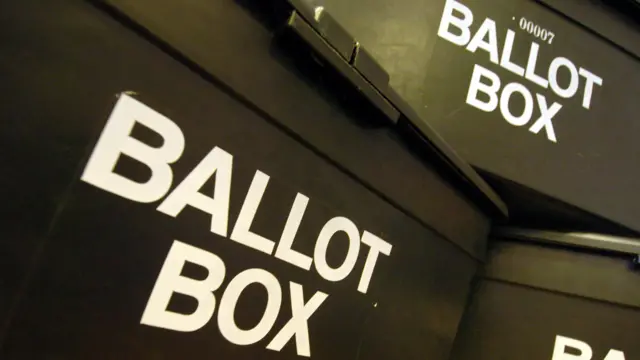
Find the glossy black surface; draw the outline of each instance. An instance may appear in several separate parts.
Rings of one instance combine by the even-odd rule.
[[[637,179],[640,175],[636,160],[640,148],[637,141],[639,130],[635,120],[640,109],[636,99],[640,89],[640,66],[636,52],[629,49],[630,44],[638,44],[637,25],[623,24],[622,16],[606,10],[596,1],[542,1],[561,11],[552,10],[536,1],[525,0],[459,1],[474,11],[474,33],[486,16],[496,21],[499,50],[501,55],[507,27],[516,33],[512,59],[521,64],[526,63],[531,41],[540,43],[539,65],[546,67],[554,57],[563,56],[603,78],[603,87],[595,88],[590,110],[581,107],[581,97],[564,99],[490,62],[487,53],[481,50],[474,54],[439,37],[437,33],[444,7],[445,0],[353,1],[323,0],[323,4],[372,54],[390,75],[390,83],[407,102],[466,160],[505,183],[514,182],[524,187],[635,231],[640,232],[640,199]],[[560,103],[563,107],[553,120],[558,143],[551,143],[544,134],[530,134],[527,125],[519,128],[506,123],[498,109],[490,114],[481,111],[465,103],[474,64],[481,65],[499,74],[503,86],[511,81],[525,84],[532,92],[544,94],[548,100]],[[522,16],[555,33],[553,44],[546,44],[520,29],[518,23]],[[512,208],[526,208],[527,204],[515,199],[507,204]],[[549,216],[546,223],[554,223],[553,216]],[[515,100],[512,107],[522,109]],[[597,29],[593,31],[585,29],[585,25]],[[625,43],[625,52],[618,43]]]
[[[279,125],[299,138],[358,179],[373,191],[419,221],[431,227],[473,255],[482,258],[486,240],[477,235],[489,231],[487,219],[466,196],[451,187],[438,185],[442,178],[418,156],[408,155],[407,146],[391,129],[370,125],[370,118],[364,117],[359,109],[336,110],[340,103],[335,97],[338,90],[324,83],[322,78],[295,66],[288,55],[274,46],[272,28],[264,24],[270,21],[259,15],[265,12],[252,1],[239,3],[229,0],[206,2],[199,0],[190,0],[181,2],[144,0],[135,2],[110,0],[109,4],[121,15],[132,21],[135,29],[150,34],[149,39],[161,44],[203,76],[222,83],[258,108]],[[425,183],[439,187],[432,192],[425,192]],[[442,204],[447,210],[434,208],[433,204]]]
[[[387,133],[364,127],[349,118],[344,109],[320,96],[285,65],[272,62],[266,41],[263,47],[250,47],[241,39],[268,40],[261,27],[239,26],[223,34],[210,30],[208,55],[223,62],[225,53],[242,48],[249,57],[224,62],[230,71],[223,72],[227,80],[252,79],[258,85],[241,87],[248,93],[234,93],[227,85],[170,56],[159,46],[122,24],[102,8],[79,2],[49,3],[28,0],[2,5],[3,35],[13,39],[0,54],[9,107],[3,107],[2,147],[17,157],[1,157],[13,174],[2,194],[12,200],[15,217],[1,219],[3,265],[10,265],[2,275],[2,314],[8,325],[1,339],[0,357],[4,359],[56,358],[73,359],[176,358],[299,359],[291,342],[280,353],[264,349],[273,334],[257,344],[245,347],[232,345],[220,335],[215,319],[195,333],[178,333],[139,324],[142,312],[171,243],[176,239],[215,253],[224,260],[229,274],[223,286],[239,271],[257,266],[273,273],[283,285],[293,280],[304,285],[305,297],[320,289],[331,295],[309,322],[312,353],[315,359],[393,358],[445,359],[450,350],[478,261],[489,225],[485,216]],[[157,204],[134,203],[80,181],[80,172],[120,93],[125,91],[172,120],[182,129],[186,139],[185,153],[174,166],[174,188],[215,145],[234,155],[230,218],[233,227],[254,171],[260,170],[272,176],[252,231],[277,239],[296,192],[301,192],[311,199],[296,242],[301,252],[311,251],[319,228],[332,216],[341,215],[353,219],[361,230],[369,230],[393,244],[392,256],[380,260],[367,295],[355,291],[359,277],[354,273],[341,283],[328,283],[312,270],[308,272],[209,232],[210,216],[189,207],[175,219],[156,211]],[[184,24],[197,22],[194,13],[255,24],[236,3],[192,2],[189,11],[171,13]],[[237,320],[249,324],[259,316],[261,293],[248,291],[248,301],[239,303]],[[290,318],[288,299],[286,295],[275,328]],[[342,133],[336,130],[362,135],[349,144],[340,144]],[[124,169],[137,178],[149,173],[142,166]],[[329,252],[329,261],[337,261],[344,249],[339,246]],[[304,137],[282,125],[283,118],[297,125]],[[264,110],[245,99],[259,93]],[[150,143],[159,140],[144,132],[135,135]],[[179,301],[176,306],[186,309],[193,303]],[[325,130],[311,139],[306,137],[324,126]],[[395,162],[386,167],[381,166],[393,155]],[[31,195],[23,195],[43,187],[48,190]],[[357,265],[361,267],[366,253],[361,252]],[[250,64],[266,64],[264,68],[253,68]],[[323,139],[323,149],[313,145]],[[262,92],[268,83],[272,92]],[[420,193],[411,192],[419,183]],[[10,313],[9,302],[17,304]],[[301,97],[288,98],[297,91]]]
[[[327,11],[320,11],[314,15],[317,25],[317,29],[322,36],[330,43],[343,58],[344,60],[349,61],[352,57],[356,44],[355,39],[346,31],[342,25],[338,23],[332,15]]]
[[[459,360],[508,358],[529,359],[551,359],[556,334],[586,342],[593,350],[593,359],[604,359],[610,348],[624,352],[625,359],[632,359],[640,355],[640,347],[636,337],[640,327],[640,294],[637,285],[640,280],[640,272],[633,264],[631,255],[581,250],[530,242],[504,241],[495,241],[490,252],[485,269],[478,278],[457,337],[451,359]],[[569,353],[577,354],[575,349]]]
[[[378,109],[384,119],[384,123],[396,123],[400,115],[397,109],[391,104],[373,87],[369,85],[367,80],[355,69],[349,63],[350,56],[346,59],[339,56],[342,54],[331,48],[330,38],[326,39],[318,35],[311,25],[302,17],[297,12],[293,12],[287,23],[284,36],[297,36],[300,41],[291,45],[289,50],[301,56],[300,52],[311,52],[315,54],[326,62],[326,66],[330,66],[336,70],[346,81],[341,85],[347,87],[353,87],[365,97],[368,102],[361,105],[366,107],[373,106]],[[307,45],[310,49],[305,49],[303,45]]]
[[[540,2],[548,6],[559,13],[575,21],[591,31],[599,35],[633,55],[637,58],[640,58],[640,22],[638,2],[634,0],[540,0]]]
[[[365,48],[358,44],[355,50],[353,59],[352,60],[352,65],[370,82],[377,88],[387,88],[389,81],[389,75]]]
[[[149,65],[134,59],[125,67],[110,54],[128,49],[116,47],[112,38],[101,24],[87,15],[85,7],[66,7],[64,11],[57,11],[57,6],[49,2],[26,1],[18,3],[8,2],[0,3],[0,79],[0,104],[2,121],[0,127],[0,193],[5,204],[0,217],[0,274],[0,335],[6,330],[6,322],[18,299],[16,295],[24,289],[25,280],[32,272],[60,213],[64,210],[70,189],[77,181],[82,159],[87,155],[88,146],[101,126],[90,113],[104,114],[112,105],[104,102],[115,99],[115,94],[126,86],[137,87],[139,80],[130,79],[131,72],[147,69]],[[103,59],[103,65],[112,71],[94,71],[96,65],[92,58]]]
[[[499,242],[492,249],[486,265],[482,273],[487,278],[530,286],[553,291],[571,294],[592,299],[596,299],[626,306],[640,307],[640,290],[635,285],[640,279],[640,273],[633,268],[632,261],[634,255],[580,250],[573,250],[561,247],[547,246],[506,242]]]
[[[497,227],[492,230],[493,237],[525,241],[576,248],[580,250],[608,252],[627,255],[636,255],[640,254],[640,241],[636,238],[620,237],[597,233],[569,232],[560,232],[536,230],[506,227]]]
[[[622,351],[626,360],[639,357],[640,349],[637,339],[639,327],[640,312],[638,308],[629,308],[578,298],[497,282],[488,281],[481,284],[476,292],[466,313],[451,358],[452,360],[519,359],[525,360],[552,359],[556,334],[587,343],[592,350],[593,359],[604,359],[611,349]],[[569,348],[566,353],[578,355],[578,350]]]

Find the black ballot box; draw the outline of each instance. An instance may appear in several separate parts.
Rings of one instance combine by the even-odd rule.
[[[4,359],[291,359],[448,359],[473,278],[484,259],[490,223],[506,218],[506,207],[488,185],[380,81],[385,76],[358,43],[356,60],[340,58],[339,26],[296,13],[294,8],[268,7],[249,1],[47,1],[25,0],[0,4],[0,116],[0,191],[5,204],[1,219],[0,357]],[[308,58],[297,52],[306,44],[314,50]],[[316,76],[322,69],[331,70],[327,76]]]
[[[319,0],[365,46],[389,73],[391,84],[436,131],[465,159],[490,179],[510,207],[513,221],[524,227],[552,227],[559,230],[585,230],[635,236],[640,230],[640,190],[637,179],[640,175],[637,159],[640,148],[637,120],[640,109],[637,97],[640,92],[640,8],[637,1],[529,0]]]
[[[638,269],[638,240],[587,233],[559,233],[537,230],[507,229],[496,235],[488,255],[486,266],[476,280],[450,359],[544,359],[559,360],[580,359],[619,360],[636,358],[640,352],[640,345],[637,340],[640,315],[640,292],[636,286],[640,276]]]

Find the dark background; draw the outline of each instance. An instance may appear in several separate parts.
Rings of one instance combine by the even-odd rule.
[[[109,7],[79,2],[5,1],[0,8],[0,57],[2,176],[2,198],[6,203],[0,225],[2,268],[0,307],[0,355],[3,359],[56,358],[96,359],[221,357],[239,359],[298,358],[292,341],[279,353],[264,349],[274,334],[253,346],[233,346],[219,334],[215,317],[200,331],[185,334],[139,325],[143,310],[173,239],[219,254],[229,271],[222,288],[241,270],[259,266],[276,275],[285,291],[275,331],[290,318],[287,281],[302,283],[307,298],[320,289],[330,296],[309,321],[312,356],[317,359],[398,358],[447,359],[466,302],[470,281],[484,255],[489,219],[395,138],[390,129],[365,127],[354,113],[336,105],[331,96],[300,73],[272,45],[271,31],[244,7],[232,1],[138,2],[136,10],[163,25],[164,36],[192,53],[204,65],[198,66]],[[366,252],[362,251],[355,271],[345,281],[332,285],[312,271],[308,272],[208,232],[210,216],[187,208],[176,220],[154,210],[158,204],[137,204],[80,182],[81,172],[119,93],[131,90],[139,100],[175,121],[185,134],[187,149],[174,168],[176,186],[213,146],[219,146],[234,155],[230,229],[234,223],[253,173],[259,169],[272,177],[252,230],[277,239],[297,191],[311,198],[295,247],[309,254],[321,225],[335,215],[345,216],[394,245],[391,257],[381,257],[367,295],[355,290]],[[237,321],[250,327],[261,313],[265,294],[255,287],[238,304]],[[346,245],[337,239],[329,261],[339,261]],[[171,306],[187,311],[194,304],[184,297]],[[130,163],[124,170],[143,177],[145,169]]]

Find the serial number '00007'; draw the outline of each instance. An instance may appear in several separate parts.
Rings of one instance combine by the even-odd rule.
[[[511,59],[516,35],[513,30],[507,29],[503,45],[501,50],[498,41],[496,21],[487,17],[473,34],[470,26],[474,23],[474,16],[471,9],[458,0],[447,0],[443,12],[438,31],[438,36],[472,53],[485,52],[491,63],[523,78],[535,87],[533,91],[519,82],[511,82],[503,86],[500,76],[488,68],[475,63],[466,99],[466,103],[484,112],[492,112],[499,108],[504,120],[513,126],[520,127],[528,124],[535,119],[529,128],[530,132],[537,134],[544,130],[549,141],[558,142],[553,120],[562,108],[562,103],[548,101],[549,89],[558,97],[569,100],[578,94],[582,85],[582,108],[590,109],[595,85],[602,86],[604,80],[584,67],[577,67],[570,59],[560,56],[555,57],[548,66],[545,72],[538,62],[540,47],[538,43],[532,41],[529,47],[529,55],[526,64],[518,64]],[[510,105],[514,96],[519,96],[525,101],[522,110],[514,110]],[[562,83],[560,73],[568,72],[568,83]],[[534,109],[536,103],[538,112]]]
[[[543,28],[533,22],[529,20],[524,17],[521,17],[519,23],[520,29],[521,29],[549,44],[552,44],[556,34],[549,30]]]

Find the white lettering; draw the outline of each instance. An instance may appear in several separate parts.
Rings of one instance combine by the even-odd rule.
[[[216,255],[176,240],[169,251],[155,284],[142,316],[141,324],[183,332],[191,332],[200,329],[209,321],[215,310],[216,300],[213,292],[220,287],[224,279],[226,270],[223,261]],[[198,304],[196,310],[191,314],[182,314],[168,311],[167,307],[174,292],[186,295],[195,298]],[[187,261],[202,266],[208,270],[208,276],[203,280],[196,280],[182,276],[181,271]]]
[[[537,75],[535,71],[539,49],[539,44],[532,42],[530,49],[528,60],[526,68],[525,78],[542,87],[546,89],[549,85],[547,80]]]
[[[362,293],[366,294],[368,289],[377,260],[380,253],[389,256],[391,252],[392,245],[371,233],[365,230],[361,240],[361,242],[370,247],[370,248],[358,286],[358,291]]]
[[[230,342],[237,345],[248,345],[253,344],[263,339],[272,328],[277,318],[281,306],[282,296],[281,288],[277,279],[270,273],[262,269],[253,268],[243,271],[233,278],[226,289],[221,299],[218,314],[218,324],[220,331],[225,338]],[[262,284],[267,291],[268,298],[266,308],[260,321],[252,329],[246,330],[240,329],[237,325],[234,318],[235,308],[241,294],[246,287],[255,283]]]
[[[605,360],[625,360],[625,356],[624,353],[618,350],[611,349],[608,353],[604,359]]]
[[[590,360],[592,356],[592,350],[587,343],[581,341],[558,335],[557,334],[552,357],[552,360]],[[568,347],[579,351],[581,353],[578,355],[573,355],[566,352]]]
[[[512,53],[515,35],[514,31],[509,29],[508,28],[502,55],[500,63],[500,66],[519,76],[523,76],[525,72],[524,68],[523,68],[512,62],[511,62],[510,58]]]
[[[587,70],[583,68],[579,68],[579,74],[585,78],[586,80],[584,93],[582,105],[585,109],[589,109],[591,101],[593,90],[593,85],[595,84],[602,87],[603,82],[602,78],[601,78]]]
[[[539,109],[541,113],[540,117],[536,121],[531,127],[529,131],[536,134],[543,128],[545,129],[548,139],[553,142],[557,142],[552,122],[552,119],[558,112],[563,106],[555,102],[554,102],[550,108],[547,105],[546,98],[542,95],[536,94]]]
[[[579,85],[579,78],[578,71],[573,63],[569,59],[562,57],[556,57],[552,62],[550,66],[548,76],[550,85],[553,91],[559,96],[565,98],[569,98],[575,95],[578,89]],[[570,73],[570,79],[569,86],[564,90],[558,83],[557,74],[560,67],[564,67],[568,69]]]
[[[297,354],[301,356],[310,357],[311,355],[308,330],[308,320],[326,299],[328,295],[319,291],[315,293],[311,299],[305,305],[302,286],[294,282],[290,282],[290,293],[291,299],[292,317],[278,333],[268,345],[266,349],[281,351],[285,344],[295,335]]]
[[[493,72],[481,66],[476,64],[474,69],[466,99],[466,103],[486,112],[492,112],[497,108],[499,100],[497,93],[500,88],[500,78]],[[478,99],[478,92],[482,92],[487,95],[488,95],[489,99],[486,103]],[[487,85],[481,81],[483,78],[487,79],[491,82]]]
[[[510,83],[505,86],[501,94],[500,101],[500,109],[503,116],[506,121],[515,126],[522,126],[528,123],[532,117],[534,104],[533,103],[533,97],[526,87],[518,83]],[[509,109],[509,103],[511,95],[516,92],[520,93],[523,96],[525,105],[524,106],[523,113],[519,116],[514,116]]]
[[[289,215],[286,221],[285,226],[275,253],[275,257],[306,270],[310,269],[313,260],[310,257],[296,251],[291,248],[293,244],[295,236],[301,223],[304,214],[309,200],[306,196],[298,193],[295,199]]]
[[[105,126],[82,174],[81,179],[92,185],[114,194],[136,202],[149,203],[162,198],[171,187],[173,174],[170,165],[179,159],[184,149],[185,142],[184,137],[179,127],[169,119],[135,99],[123,93],[116,104]],[[139,183],[113,172],[120,155],[125,154],[147,166],[151,171],[151,178],[146,183]],[[132,129],[136,123],[140,123],[159,134],[163,139],[163,146],[156,148],[149,146],[130,136]]]
[[[454,44],[461,46],[465,46],[469,41],[471,36],[469,28],[473,21],[473,15],[470,9],[456,0],[447,0],[442,15],[438,31],[438,36]],[[448,31],[451,25],[455,26],[460,32],[458,35]],[[462,18],[455,17],[453,14],[454,10],[462,14]]]
[[[342,280],[348,276],[353,269],[356,263],[360,245],[360,238],[359,231],[354,223],[350,220],[344,217],[335,217],[328,221],[321,230],[317,240],[314,252],[314,263],[317,271],[324,279],[334,282]],[[329,243],[335,233],[340,231],[345,232],[349,240],[349,246],[346,257],[342,265],[337,268],[332,268],[327,264],[326,259],[327,251]]]
[[[237,220],[234,226],[230,239],[247,246],[268,254],[271,254],[275,245],[274,242],[260,235],[251,232],[250,228],[269,181],[269,176],[257,170],[253,179],[241,209]]]
[[[211,226],[211,232],[226,237],[227,233],[233,156],[216,146],[191,172],[161,204],[157,210],[175,218],[187,204],[212,215]],[[216,176],[215,185],[212,198],[198,192],[215,172]]]
[[[482,49],[488,52],[490,56],[490,61],[496,64],[499,62],[498,46],[495,22],[491,18],[486,18],[467,46],[466,49],[474,54],[478,48]],[[488,40],[484,39],[488,34]]]

